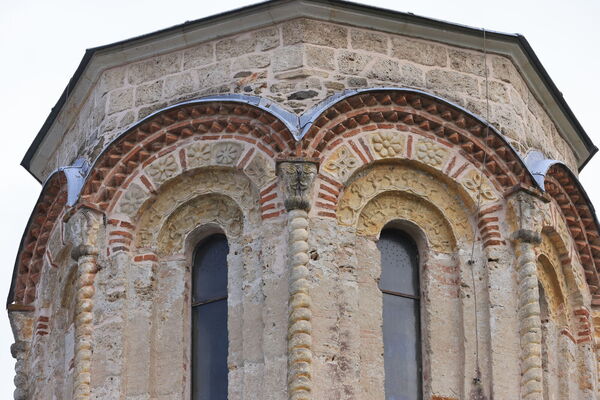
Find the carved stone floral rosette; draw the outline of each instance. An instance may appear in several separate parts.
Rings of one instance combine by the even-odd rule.
[[[310,208],[310,197],[314,180],[317,173],[317,164],[309,161],[299,160],[301,161],[284,161],[279,163],[277,167],[278,174],[282,181],[282,186],[285,198],[284,203],[287,210],[300,209],[308,211]]]

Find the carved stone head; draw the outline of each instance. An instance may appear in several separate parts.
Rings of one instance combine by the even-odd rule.
[[[278,164],[278,174],[282,181],[283,189],[285,198],[284,203],[287,210],[298,209],[302,209],[308,211],[310,208],[310,197],[314,179],[317,173],[317,164],[306,161],[285,161]]]

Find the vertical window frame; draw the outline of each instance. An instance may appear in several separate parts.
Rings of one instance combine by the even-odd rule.
[[[382,288],[383,260],[380,264],[381,270],[380,280],[378,286],[382,296],[382,342],[383,338],[385,320],[383,319],[384,295],[389,295],[411,300],[416,301],[416,307],[418,311],[418,317],[416,321],[417,326],[415,330],[418,334],[416,350],[418,354],[418,363],[417,367],[418,375],[418,388],[417,399],[423,400],[425,391],[425,382],[423,381],[425,362],[423,348],[425,340],[424,332],[425,328],[423,322],[423,305],[421,301],[422,295],[422,256],[423,250],[415,236],[419,237],[422,236],[413,234],[414,229],[411,225],[406,230],[402,222],[394,221],[385,225],[380,232],[378,236],[377,245],[381,259],[383,254],[379,246],[379,240],[381,240],[385,232],[391,232],[408,240],[415,253],[416,282],[417,286],[415,295],[399,291]],[[384,349],[383,357],[384,365],[384,377],[386,372],[385,361],[385,346]],[[386,400],[389,395],[385,392]],[[386,375],[385,380],[389,378]],[[415,229],[420,232],[419,228]]]
[[[198,331],[196,324],[194,322],[194,310],[204,306],[209,306],[224,300],[227,312],[225,316],[227,339],[227,352],[225,361],[226,365],[229,357],[229,309],[228,305],[229,291],[229,269],[228,256],[231,250],[230,241],[228,237],[220,230],[203,228],[201,232],[202,237],[196,242],[194,246],[190,246],[192,250],[190,255],[188,255],[190,268],[188,275],[191,283],[189,286],[190,299],[188,304],[190,337],[189,335],[190,362],[189,377],[190,375],[189,396],[189,400],[196,400],[194,389],[194,368],[195,352],[195,335]],[[227,252],[224,256],[224,265],[226,277],[226,291],[224,296],[219,296],[199,301],[194,301],[195,290],[196,268],[198,254],[210,241],[215,239],[223,239],[227,248]],[[229,377],[228,371],[226,376],[225,399],[228,399],[228,385]]]

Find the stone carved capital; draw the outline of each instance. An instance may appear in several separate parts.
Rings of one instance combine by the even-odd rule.
[[[536,234],[533,236],[538,236],[542,229],[544,220],[544,211],[547,206],[544,201],[535,195],[523,190],[519,190],[509,195],[508,200],[509,209],[508,220],[515,233],[513,239],[521,231],[529,231]],[[534,244],[539,243],[541,239],[524,240]]]
[[[73,245],[73,249],[71,253],[71,257],[76,260],[83,256],[92,255],[94,256],[98,254],[98,236],[103,223],[103,214],[93,209],[83,207],[76,212],[69,220],[67,226],[67,238]]]
[[[284,202],[285,206],[288,211],[296,209],[300,209],[308,211],[310,208],[310,200],[314,179],[317,174],[317,163],[301,160],[299,161],[283,161],[278,164],[277,171],[279,176],[282,181],[284,194]]]

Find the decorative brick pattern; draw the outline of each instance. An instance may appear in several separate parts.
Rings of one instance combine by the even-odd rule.
[[[31,216],[30,222],[23,237],[22,248],[17,264],[17,275],[15,285],[14,300],[15,304],[30,304],[35,300],[36,288],[40,278],[46,247],[52,231],[61,214],[63,213],[67,198],[66,185],[66,178],[63,172],[58,172],[47,182]]]
[[[324,112],[316,120],[302,141],[303,156],[319,157],[329,144],[340,137],[351,137],[363,132],[385,129],[394,129],[398,131],[407,131],[429,138],[452,148],[459,148],[462,155],[480,170],[482,169],[498,190],[507,190],[519,182],[527,186],[532,186],[531,176],[525,170],[519,157],[511,147],[493,131],[487,132],[488,128],[481,122],[466,113],[427,95],[408,92],[382,90],[358,94],[340,101]],[[382,139],[379,145],[383,146],[386,142]]]
[[[555,165],[547,172],[545,183],[545,189],[556,203],[561,211],[572,238],[575,250],[585,271],[585,278],[592,292],[594,305],[600,305],[600,294],[598,290],[600,283],[598,272],[600,265],[600,230],[596,222],[593,211],[583,190],[571,172],[561,165]]]
[[[121,186],[140,165],[144,167],[163,155],[174,150],[178,141],[192,137],[215,140],[239,137],[254,144],[271,157],[294,148],[295,141],[283,123],[270,114],[254,107],[244,104],[219,103],[186,105],[164,112],[126,133],[122,137],[112,144],[97,162],[82,192],[83,199],[98,204],[100,209],[106,209]],[[228,161],[221,156],[220,161]]]

